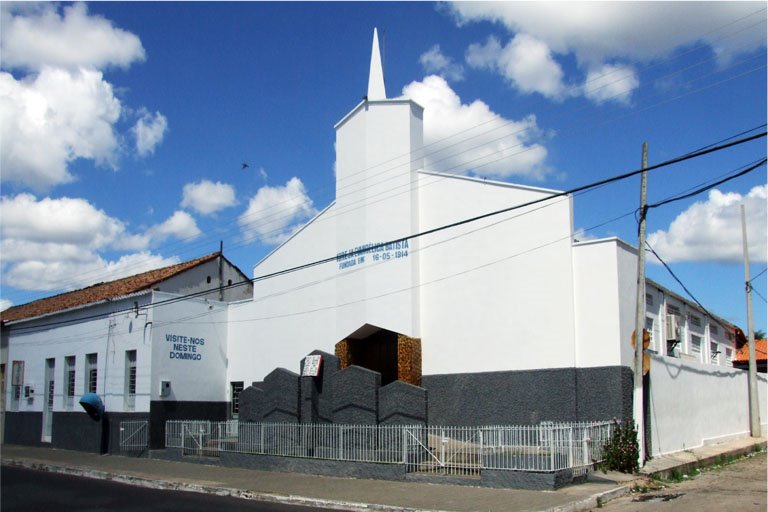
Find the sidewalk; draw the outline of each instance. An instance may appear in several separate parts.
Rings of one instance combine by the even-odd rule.
[[[555,491],[539,491],[487,488],[412,482],[400,482],[330,477],[291,473],[270,472],[150,459],[143,459],[42,448],[3,445],[2,450],[2,464],[110,480],[159,489],[182,490],[339,510],[366,511],[547,511],[577,512],[597,508],[598,504],[628,493],[637,477],[615,473],[596,472],[587,483],[569,486]],[[766,438],[756,439],[742,439],[687,452],[687,456],[703,458],[731,455],[752,449],[756,443],[765,446]],[[670,457],[658,459],[658,471],[669,471],[677,464],[691,464],[691,460],[679,461]],[[649,472],[650,462],[644,471]]]

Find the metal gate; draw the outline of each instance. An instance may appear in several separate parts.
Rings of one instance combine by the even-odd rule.
[[[418,426],[404,428],[403,435],[407,471],[411,473],[421,473],[473,477],[479,477],[482,464],[483,434],[481,429],[468,427],[437,427]]]
[[[122,451],[139,451],[148,448],[148,421],[144,420],[132,420],[130,421],[122,421],[120,424],[120,439],[119,446]]]

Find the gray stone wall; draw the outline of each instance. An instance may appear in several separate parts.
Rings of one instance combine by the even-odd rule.
[[[295,423],[299,421],[299,375],[284,368],[277,368],[265,377],[263,385],[265,401],[265,407],[263,417],[263,422]]]
[[[332,403],[333,423],[352,424],[376,424],[378,420],[378,396],[381,383],[381,375],[377,372],[356,366],[350,366],[334,374],[332,378],[333,399]]]
[[[427,390],[401,381],[395,381],[381,388],[379,392],[379,401],[378,420],[380,424],[421,425],[427,424]]]
[[[318,377],[304,376],[300,377],[301,385],[300,419],[304,423],[331,423],[333,419],[333,398],[332,383],[333,375],[340,370],[340,359],[332,354],[315,349],[310,355],[322,355],[322,363]],[[301,374],[304,369],[305,359],[300,360]]]
[[[433,375],[423,376],[423,387],[428,391],[428,416],[430,424],[463,426],[501,424],[536,424],[542,421],[589,421],[632,417],[632,371],[626,367],[544,369],[520,371]]]
[[[225,466],[270,471],[291,472],[330,476],[387,480],[405,480],[405,466],[398,464],[383,464],[317,459],[308,459],[293,457],[283,457],[264,455],[251,455],[232,453],[221,453],[221,464]]]

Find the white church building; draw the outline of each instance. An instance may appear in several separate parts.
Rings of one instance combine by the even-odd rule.
[[[24,336],[24,318],[3,323],[3,370],[22,365],[30,387],[42,392],[50,385],[57,400],[20,398],[12,386],[6,386],[6,437],[18,442],[45,443],[75,436],[66,426],[83,426],[70,415],[82,413],[66,403],[65,368],[76,354],[78,369],[87,363],[88,351],[98,353],[99,383],[109,410],[127,419],[132,413],[149,419],[155,439],[162,439],[162,421],[169,419],[225,419],[237,413],[237,395],[281,366],[298,373],[300,360],[315,350],[338,355],[343,366],[358,365],[381,373],[382,385],[398,379],[427,389],[429,423],[452,425],[533,424],[543,421],[583,421],[632,418],[633,350],[629,342],[635,320],[637,249],[618,238],[574,241],[573,198],[558,191],[423,170],[423,107],[409,98],[387,98],[377,38],[374,34],[367,96],[336,124],[336,200],[254,266],[252,296],[235,295],[222,301],[197,297],[186,312],[184,301],[144,319],[143,327],[120,338],[115,328],[130,330],[155,301],[183,295],[183,290],[144,291],[140,299],[122,297],[129,305],[138,300],[135,314],[122,310],[113,322],[88,336],[93,349],[71,334],[93,326],[93,313],[109,304],[79,304],[77,311],[50,312],[73,321]],[[748,433],[746,372],[732,368],[735,326],[649,280],[646,284],[646,327],[651,334],[651,393],[646,410],[653,454],[691,448],[712,439]],[[205,338],[202,359],[169,357],[169,335]],[[131,352],[138,360],[133,403],[125,397]],[[683,412],[673,404],[682,399],[687,405]],[[680,429],[693,421],[695,428]]]

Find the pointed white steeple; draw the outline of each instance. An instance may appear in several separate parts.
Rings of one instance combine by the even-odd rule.
[[[382,100],[386,99],[386,95],[382,65],[378,39],[377,29],[374,28],[369,78],[368,91],[367,96],[368,100]]]

